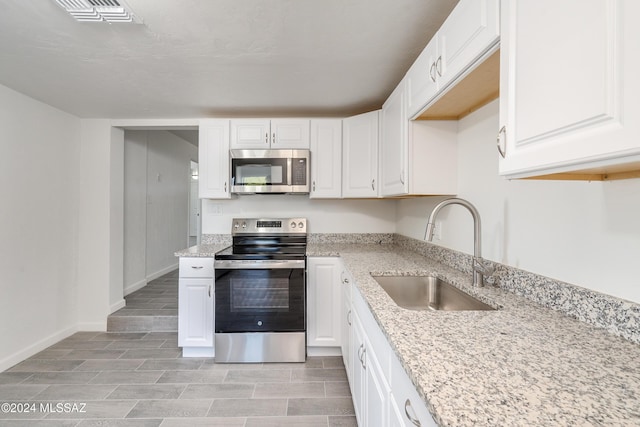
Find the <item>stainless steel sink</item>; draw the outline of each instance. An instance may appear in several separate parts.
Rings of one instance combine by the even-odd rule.
[[[401,307],[413,310],[439,310],[448,311],[471,310],[495,310],[494,308],[478,300],[439,278],[428,276],[375,276],[373,277],[394,301]]]

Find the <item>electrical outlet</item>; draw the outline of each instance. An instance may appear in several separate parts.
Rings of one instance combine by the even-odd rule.
[[[221,216],[223,212],[223,209],[221,204],[215,203],[214,204],[210,204],[208,207],[208,211],[209,215],[216,216]]]
[[[440,241],[442,238],[442,221],[436,221],[435,224],[433,235],[433,240],[438,241]]]

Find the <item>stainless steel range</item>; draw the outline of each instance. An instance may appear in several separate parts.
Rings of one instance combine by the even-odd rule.
[[[233,246],[215,255],[215,362],[304,362],[306,357],[306,264],[307,222],[305,218],[254,219],[238,218],[232,221],[232,232]]]

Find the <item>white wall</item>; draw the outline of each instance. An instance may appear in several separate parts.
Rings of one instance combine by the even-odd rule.
[[[640,280],[637,273],[638,255],[640,251],[640,179],[604,182],[516,180],[508,181],[498,176],[498,157],[495,146],[498,123],[498,103],[493,102],[459,122],[459,196],[472,202],[479,210],[482,220],[483,257],[505,264],[640,303]],[[470,214],[463,207],[451,206],[441,211],[438,219],[442,221],[442,241],[435,243],[467,253],[473,253],[472,223]],[[431,210],[442,198],[399,200],[396,231],[400,234],[420,239],[424,238],[427,218]]]
[[[132,131],[126,130],[125,134],[124,155],[124,274],[123,278],[124,284],[124,296],[146,285],[146,210],[147,204],[146,200],[147,188],[147,131]]]
[[[202,215],[202,234],[230,234],[231,230],[232,219],[236,217],[306,217],[308,221],[308,232],[313,233],[393,233],[395,229],[395,208],[396,202],[391,200],[326,200],[310,199],[306,196],[286,195],[245,195],[229,200],[203,200]]]
[[[177,267],[175,252],[188,246],[189,203],[190,179],[191,173],[190,164],[192,160],[197,161],[197,147],[168,131],[125,131],[125,270],[124,287],[127,294],[145,284],[147,280],[151,280]]]
[[[0,85],[0,272],[0,372],[74,332],[77,320],[77,270],[78,260],[77,237],[80,142],[80,119],[27,97]]]
[[[78,222],[79,235],[78,288],[78,329],[83,330],[106,330],[106,318],[108,314],[125,305],[122,296],[123,254],[123,190],[122,186],[124,141],[124,131],[112,127],[109,120],[99,119],[81,120],[80,183],[80,196]]]

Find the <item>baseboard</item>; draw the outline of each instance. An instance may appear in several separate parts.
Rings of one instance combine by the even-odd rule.
[[[342,356],[341,347],[307,347],[307,356],[313,357],[326,356]]]
[[[77,327],[72,326],[55,333],[7,357],[1,360],[0,361],[0,373],[12,367],[30,357],[58,342],[72,335],[78,331]]]
[[[107,323],[106,318],[104,322],[89,322],[79,323],[77,326],[76,331],[105,332],[107,331]]]
[[[176,263],[171,265],[172,266],[167,267],[149,275],[147,275],[147,279],[146,277],[147,282],[154,280],[162,276],[175,270],[179,268],[179,264],[177,261]]]
[[[123,296],[126,296],[144,287],[148,283],[146,278],[132,284],[128,286],[123,289]]]
[[[187,357],[204,358],[215,357],[214,346],[210,347],[182,347],[182,357],[189,358]]]
[[[116,303],[111,305],[110,308],[110,314],[113,313],[118,310],[125,307],[126,305],[126,301],[123,299],[122,299]]]

